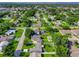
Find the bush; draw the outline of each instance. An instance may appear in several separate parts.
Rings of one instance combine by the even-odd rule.
[[[63,29],[70,29],[70,25],[69,27],[68,23],[64,22],[63,21],[61,27],[62,25]]]

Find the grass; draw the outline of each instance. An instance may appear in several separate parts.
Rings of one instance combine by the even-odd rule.
[[[57,57],[57,55],[55,54],[43,54],[43,57]]]
[[[0,54],[0,57],[3,57],[3,54]]]
[[[56,46],[53,46],[52,42],[53,44],[53,41],[48,41],[47,36],[50,36],[48,35],[53,36],[49,33],[44,34],[46,35],[41,35],[41,36],[43,39],[43,43],[42,43],[44,46],[44,51],[47,52],[55,52],[56,50]],[[57,55],[51,54],[43,54],[43,57],[50,57],[55,56]],[[46,43],[48,44],[45,44]]]
[[[79,45],[76,45],[77,48],[79,48]]]
[[[19,55],[22,57],[29,57],[30,53],[28,52],[23,52]]]
[[[23,49],[29,49],[34,47],[34,44],[30,45],[26,45],[29,43],[32,43],[31,39],[27,38],[25,38]]]
[[[23,30],[22,29],[18,29],[15,34],[15,35],[17,38],[21,37],[21,36],[23,32]]]
[[[47,52],[55,52],[56,51],[56,47],[49,44],[47,44],[46,46],[45,44],[44,50]]]
[[[12,41],[13,43],[13,45],[16,50],[17,44],[18,46],[18,41],[14,40]]]
[[[34,45],[29,46],[25,45],[24,44],[23,49],[29,49],[34,47]]]
[[[48,32],[43,35],[40,36],[43,38],[43,43],[42,43],[44,46],[43,50],[44,48],[44,52],[56,52],[56,45],[51,44],[56,42],[55,41],[56,37],[59,37],[61,34],[58,32],[52,33]],[[57,57],[57,54],[42,54],[43,57]],[[47,36],[52,36],[52,41],[48,41]],[[46,43],[48,44],[43,44]]]

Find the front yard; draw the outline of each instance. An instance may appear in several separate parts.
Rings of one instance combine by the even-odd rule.
[[[16,38],[22,37],[21,36],[23,32],[23,29],[17,29],[15,34]]]

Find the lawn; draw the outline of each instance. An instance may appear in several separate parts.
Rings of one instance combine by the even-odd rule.
[[[44,46],[44,48],[43,48],[45,52],[56,52],[56,47],[53,43],[55,42],[53,41],[52,40],[54,39],[51,39],[51,41],[48,40],[47,36],[53,36],[49,33],[45,33],[45,35],[41,35],[41,36],[43,39],[43,43],[42,43]],[[52,57],[53,55],[53,57],[57,55],[53,54],[44,54],[41,56],[46,57]]]
[[[34,47],[34,45],[31,40],[32,39],[26,38],[25,39],[23,49],[29,49]]]
[[[3,54],[0,54],[0,57],[3,57]]]
[[[18,29],[15,34],[16,38],[22,37],[21,36],[23,32],[23,30],[22,29]]]
[[[55,54],[43,54],[43,57],[59,57]]]
[[[22,57],[29,57],[30,53],[28,52],[23,52],[19,55]]]
[[[18,44],[18,41],[14,40],[12,41],[14,48],[15,50]]]
[[[70,26],[67,22],[63,21],[61,25],[62,28],[65,29],[70,29]]]

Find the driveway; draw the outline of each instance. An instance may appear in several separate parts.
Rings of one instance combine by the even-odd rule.
[[[26,28],[22,28],[24,31],[21,37],[20,37],[18,45],[15,52],[14,51],[14,56],[18,57],[20,55],[22,48],[24,42],[25,36],[25,32]]]

